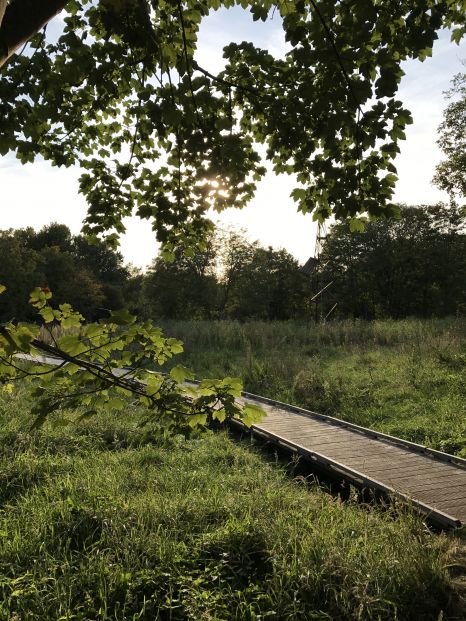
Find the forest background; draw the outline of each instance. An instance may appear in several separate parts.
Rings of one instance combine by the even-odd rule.
[[[36,232],[32,228],[1,231],[0,236],[0,280],[11,293],[1,301],[0,321],[32,319],[34,310],[27,303],[28,294],[35,286],[50,287],[57,303],[69,302],[89,319],[98,319],[109,311],[125,307],[142,318],[163,319],[238,319],[283,320],[319,318],[365,318],[442,317],[448,315],[463,315],[466,308],[466,236],[462,211],[455,205],[438,204],[434,206],[401,207],[401,219],[370,222],[364,232],[350,232],[348,223],[334,224],[325,240],[318,266],[304,273],[299,263],[287,250],[267,248],[248,240],[244,232],[232,229],[218,229],[211,234],[204,250],[187,257],[180,248],[170,264],[159,255],[146,273],[124,264],[122,254],[108,248],[102,241],[90,246],[82,235],[73,235],[65,225],[53,223]],[[314,294],[325,287],[325,291],[313,301]]]

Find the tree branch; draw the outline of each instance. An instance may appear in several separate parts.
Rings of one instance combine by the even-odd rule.
[[[241,85],[219,77],[211,73],[203,68],[193,59],[192,64],[193,68],[201,73],[207,77],[220,84],[222,84],[230,88],[232,87],[237,89],[240,91],[248,92],[257,96],[259,95],[258,90],[247,86]]]
[[[25,43],[40,30],[56,15],[62,11],[69,0],[11,0],[5,9],[6,0],[0,0],[0,67],[12,56],[19,47]],[[4,10],[3,20],[1,18],[2,7]]]
[[[1,26],[6,9],[8,5],[8,0],[0,0],[0,28]]]

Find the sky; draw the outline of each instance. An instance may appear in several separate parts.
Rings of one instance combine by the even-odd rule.
[[[434,45],[433,56],[422,63],[408,60],[403,66],[405,73],[397,96],[413,114],[414,123],[407,128],[407,140],[401,144],[401,152],[395,161],[398,171],[399,179],[394,197],[395,201],[410,204],[431,204],[448,198],[430,183],[436,166],[440,162],[442,155],[436,144],[437,132],[446,103],[443,92],[448,89],[454,75],[465,70],[461,60],[466,58],[466,42],[458,46],[450,42],[449,32],[442,32]],[[46,162],[23,165],[10,156],[0,159],[1,229],[31,226],[37,229],[53,221],[67,224],[74,233],[78,233],[86,213],[86,202],[78,193],[79,169],[54,168]],[[294,186],[293,178],[269,172],[259,184],[255,197],[244,210],[229,209],[221,214],[213,214],[212,219],[222,225],[244,229],[249,238],[267,246],[286,249],[302,263],[314,252],[315,228],[311,215],[298,214],[295,205],[289,195]],[[276,55],[285,54],[286,47],[279,19],[270,19],[265,23],[253,21],[250,15],[237,6],[228,10],[222,9],[208,16],[201,25],[197,62],[204,68],[216,74],[223,67],[222,48],[227,42],[248,40]],[[126,261],[142,269],[149,265],[158,252],[158,246],[149,223],[135,217],[125,221],[127,232],[122,239],[120,248]],[[48,32],[61,30],[59,16],[49,27]]]

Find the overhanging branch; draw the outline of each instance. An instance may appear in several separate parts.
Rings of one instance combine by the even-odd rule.
[[[0,67],[12,56],[19,47],[25,43],[40,30],[56,15],[62,11],[69,0],[11,0],[9,4],[6,4],[6,0],[0,0]],[[2,5],[4,9],[3,19],[1,19]]]

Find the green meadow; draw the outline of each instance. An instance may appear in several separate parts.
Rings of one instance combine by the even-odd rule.
[[[1,621],[58,620],[323,620],[430,621],[465,619],[465,533],[434,533],[406,506],[383,507],[363,504],[353,493],[347,502],[333,496],[310,479],[290,476],[286,468],[249,441],[233,439],[224,431],[166,439],[149,426],[140,426],[144,413],[134,408],[78,422],[79,411],[56,412],[42,428],[31,433],[31,402],[22,389],[0,398],[0,617]],[[247,389],[462,454],[466,443],[464,415],[464,332],[460,320],[451,320],[329,324],[316,327],[293,323],[172,323],[166,330],[186,341],[185,359],[202,375],[242,375]]]
[[[424,320],[347,321],[315,325],[302,322],[168,322],[164,324],[167,332],[182,339],[185,344],[184,362],[202,376],[219,376],[229,375],[242,377],[246,390],[333,416],[451,453],[466,456],[466,322],[461,318]]]

